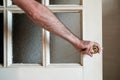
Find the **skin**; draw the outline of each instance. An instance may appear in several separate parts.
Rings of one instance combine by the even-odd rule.
[[[100,53],[101,49],[100,50],[100,45],[98,43],[90,41],[82,40],[80,39],[75,35],[68,29],[65,26],[65,25],[60,22],[60,21],[48,8],[34,0],[13,0],[13,2],[23,10],[25,11],[25,12],[29,17],[32,21],[39,25],[42,25],[44,29],[45,29],[51,32],[52,33],[57,35],[61,37],[71,43],[76,49],[80,51],[84,54],[87,54],[92,57],[93,56],[92,51],[93,53],[93,48],[92,50],[93,45],[97,46],[98,50],[98,53]]]

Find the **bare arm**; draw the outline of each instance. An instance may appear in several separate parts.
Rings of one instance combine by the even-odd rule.
[[[52,33],[53,33],[63,38],[68,41],[79,50],[81,51],[84,50],[83,53],[86,53],[90,55],[91,56],[92,56],[91,52],[93,44],[94,45],[98,46],[99,50],[100,53],[100,48],[98,44],[90,41],[85,41],[81,40],[77,37],[69,30],[62,24],[50,10],[41,4],[34,0],[13,0],[13,2],[17,5],[22,9],[23,9],[28,16],[36,23],[39,25],[42,25],[43,27],[44,28]]]

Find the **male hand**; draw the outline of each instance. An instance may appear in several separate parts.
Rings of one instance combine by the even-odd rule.
[[[87,54],[92,57],[94,52],[93,46],[94,47],[95,45],[97,49],[97,53],[100,53],[101,52],[101,48],[99,44],[95,42],[90,41],[86,41],[82,40],[81,42],[82,46],[81,51],[83,54]]]

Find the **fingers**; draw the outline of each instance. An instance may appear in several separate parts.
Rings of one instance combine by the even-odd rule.
[[[86,54],[90,56],[91,57],[93,57],[93,54],[90,52],[86,51],[82,51],[83,54]]]
[[[94,53],[93,47],[91,47],[89,51],[89,56],[93,57],[93,53]]]
[[[93,55],[91,51],[93,51],[92,46],[91,48],[87,48],[82,50],[82,54],[86,54],[90,56],[91,57],[93,57]]]
[[[93,47],[90,47],[88,54],[90,57],[93,57],[93,53],[94,53]]]
[[[99,44],[95,42],[90,42],[85,49],[82,50],[82,53],[85,54],[90,55],[88,56],[92,57],[94,53],[100,53],[101,52],[101,48]],[[97,48],[96,50],[96,47],[94,52],[93,46],[96,46]]]

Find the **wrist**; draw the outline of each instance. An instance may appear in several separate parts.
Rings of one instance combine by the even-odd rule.
[[[75,39],[74,37],[74,41],[72,43],[75,48],[79,50],[80,50],[84,49],[83,40],[78,39],[80,38]]]

